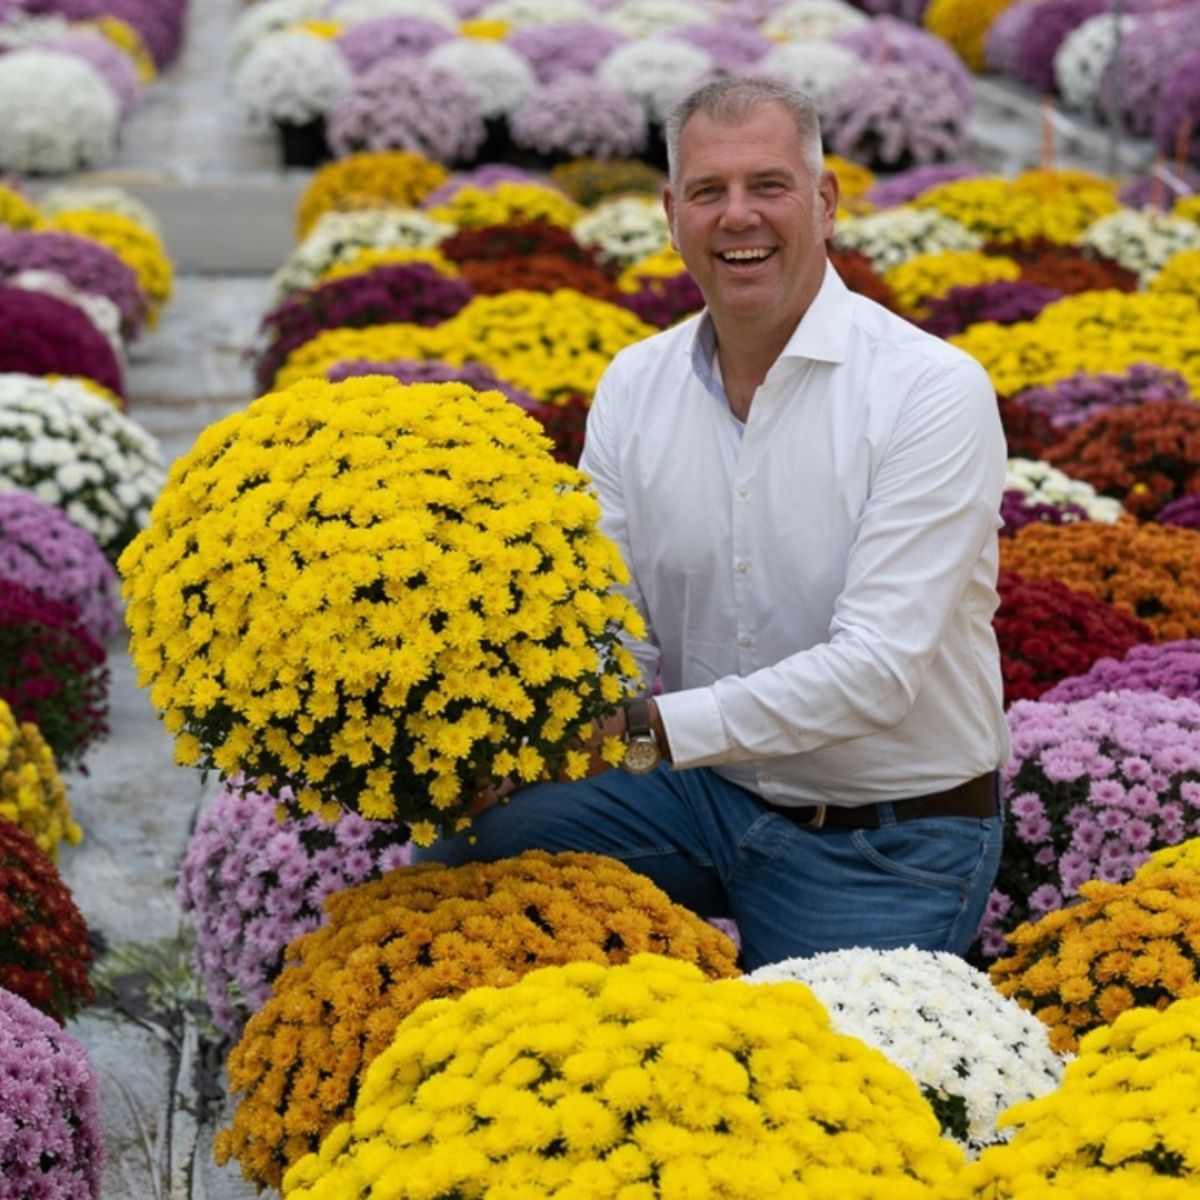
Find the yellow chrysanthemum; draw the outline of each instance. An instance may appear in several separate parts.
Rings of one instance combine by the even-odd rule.
[[[970,251],[951,251],[917,256],[891,269],[884,274],[884,282],[891,288],[897,304],[908,316],[919,317],[927,315],[930,301],[942,297],[954,287],[977,285],[1002,281],[1016,281],[1021,273],[1019,265],[1011,259]]]
[[[994,21],[1015,0],[932,0],[925,10],[923,21],[927,31],[947,41],[973,71],[982,71],[986,68],[985,45],[987,35]]]
[[[687,268],[681,256],[673,246],[666,246],[622,270],[617,282],[620,289],[625,292],[636,293],[647,280],[672,278],[686,272]]]
[[[461,37],[483,40],[494,40],[501,41],[508,37],[512,28],[511,24],[507,21],[495,19],[473,19],[460,22],[459,33]]]
[[[36,229],[44,223],[43,217],[36,205],[12,188],[0,182],[0,226],[16,229]]]
[[[1172,208],[1172,215],[1200,224],[1200,194],[1180,197],[1174,204]]]
[[[447,202],[429,210],[430,217],[465,229],[474,229],[501,224],[541,221],[569,229],[583,214],[582,208],[555,188],[533,183],[503,181],[489,188],[467,185],[460,187]]]
[[[298,240],[305,237],[324,213],[332,211],[355,211],[367,209],[414,207],[448,179],[448,173],[444,167],[413,151],[381,151],[358,153],[322,166],[315,174],[299,203],[296,219],[296,235]]]
[[[1179,251],[1170,257],[1160,272],[1151,280],[1148,290],[1153,293],[1169,293],[1186,295],[1200,301],[1200,249]]]
[[[368,1066],[390,1043],[399,1023],[427,1000],[513,984],[536,968],[575,962],[619,963],[648,950],[697,966],[697,977],[727,978],[736,974],[734,946],[711,925],[675,904],[649,880],[614,860],[587,854],[551,855],[536,851],[511,859],[450,869],[434,863],[394,871],[380,879],[339,892],[329,900],[326,926],[294,943],[271,1000],[251,1019],[227,1063],[231,1090],[244,1093],[230,1128],[218,1135],[217,1155],[238,1158],[245,1175],[259,1184],[277,1185],[284,1170],[307,1152],[316,1150],[322,1137],[348,1116]],[[585,1136],[586,1113],[575,1113],[580,1138]],[[506,1078],[514,1078],[519,1065],[501,1064]],[[447,1102],[456,1094],[453,1083],[442,1095]]]
[[[163,307],[172,294],[173,270],[162,243],[156,235],[131,218],[115,212],[77,209],[55,214],[48,222],[49,228],[86,237],[106,245],[134,271],[148,303],[148,324],[152,327],[157,321]]]
[[[440,273],[450,278],[456,278],[460,275],[459,266],[435,248],[410,248],[402,247],[383,249],[369,247],[361,250],[348,260],[334,262],[320,277],[319,282],[326,282],[345,277],[366,273],[378,267],[415,264],[419,263],[431,266]]]
[[[82,831],[72,816],[66,792],[51,751],[35,724],[18,722],[8,704],[0,698],[0,818],[18,826],[31,836],[42,850],[56,862],[60,843],[64,840],[73,845],[81,843]]]
[[[128,54],[135,64],[140,82],[144,85],[154,82],[158,72],[153,58],[139,32],[130,24],[118,18],[105,14],[82,23],[91,26],[118,48]]]
[[[299,31],[305,32],[324,40],[331,40],[340,36],[345,28],[344,24],[335,20],[311,19],[299,22],[293,28]]]
[[[876,182],[875,174],[867,168],[837,155],[827,154],[824,160],[825,169],[832,170],[838,179],[840,204],[851,214],[860,214],[873,211],[873,207],[865,198],[865,194]]]

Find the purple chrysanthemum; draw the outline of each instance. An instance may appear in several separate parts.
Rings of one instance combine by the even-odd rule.
[[[1036,4],[1029,5],[1032,11],[1022,28],[1016,46],[1015,74],[1017,78],[1035,88],[1042,94],[1052,94],[1056,88],[1054,57],[1063,41],[1071,32],[1085,21],[1109,10],[1108,0],[1039,0]]]
[[[627,37],[613,28],[587,22],[565,22],[519,29],[512,33],[506,43],[528,61],[539,83],[548,85],[564,75],[590,76],[604,59],[615,49],[628,41]]]
[[[41,48],[74,55],[92,66],[110,88],[117,100],[122,118],[127,118],[137,106],[140,99],[142,87],[133,59],[103,36],[85,29],[70,31],[39,44]]]
[[[985,39],[984,54],[986,65],[990,71],[1012,76],[1016,74],[1019,43],[1026,26],[1037,5],[1030,3],[1012,3],[998,15],[989,28]]]
[[[438,162],[451,163],[470,160],[485,140],[486,132],[478,101],[469,88],[451,73],[405,59],[386,59],[356,79],[338,100],[328,118],[328,137],[330,146],[340,158],[356,152],[398,149],[417,151]]]
[[[397,15],[376,18],[352,25],[337,38],[336,44],[355,75],[362,75],[383,61],[394,58],[420,59],[437,46],[453,38],[452,32],[441,24],[415,16]]]
[[[410,360],[376,361],[359,359],[339,362],[328,369],[326,376],[331,383],[349,378],[375,374],[390,375],[402,383],[428,383],[461,382],[478,391],[496,390],[521,407],[528,409],[538,404],[527,392],[499,378],[490,368],[480,364],[467,362],[457,366],[435,360],[423,361]]]
[[[23,491],[0,492],[0,577],[76,610],[80,624],[99,643],[116,633],[120,625],[119,583],[115,570],[102,553],[94,538],[58,509]]]
[[[163,2],[159,0],[25,0],[25,9],[30,12],[58,14],[72,21],[84,21],[103,16],[111,16],[123,21],[138,33],[157,66],[161,68],[175,59],[181,48],[187,5],[170,0]]]
[[[1061,525],[1072,521],[1088,519],[1087,511],[1081,506],[1069,503],[1059,504],[1031,501],[1028,495],[1019,489],[1008,489],[1003,494],[1000,513],[1003,524],[1001,535],[1010,537],[1027,524],[1038,523]]]
[[[1040,698],[1046,702],[1067,702],[1088,699],[1103,692],[1118,691],[1156,692],[1175,698],[1181,697],[1200,701],[1200,640],[1192,639],[1135,646],[1121,659],[1105,658],[1097,661],[1086,673],[1062,680]]]
[[[1200,170],[1174,165],[1169,174],[1160,179],[1150,173],[1134,177],[1119,190],[1118,197],[1120,203],[1126,207],[1138,209],[1153,206],[1165,211],[1170,209],[1178,198],[1200,192]]]
[[[876,209],[884,209],[906,204],[927,190],[945,183],[976,177],[981,173],[976,167],[966,163],[944,163],[910,168],[879,181],[866,192],[865,197]]]
[[[944,338],[950,337],[979,322],[988,321],[1006,325],[1033,319],[1050,303],[1062,298],[1062,293],[1054,289],[1018,281],[998,281],[985,284],[952,287],[946,294],[931,301],[928,306],[928,314],[921,324],[927,331]]]
[[[541,182],[528,172],[520,168],[502,163],[487,163],[472,170],[457,174],[425,197],[421,203],[421,208],[430,209],[449,203],[461,189],[468,186],[487,189],[504,182]]]
[[[1133,405],[1155,402],[1179,402],[1189,400],[1191,395],[1187,381],[1176,372],[1147,363],[1138,363],[1117,374],[1078,374],[1067,377],[1050,386],[1029,388],[1013,397],[1026,409],[1044,414],[1055,429],[1066,431],[1104,412]]]
[[[939,74],[964,109],[969,110],[973,101],[973,88],[970,73],[959,58],[943,40],[888,16],[879,16],[870,23],[838,35],[835,42],[855,53],[869,66],[895,64],[921,71]]]
[[[755,28],[726,21],[716,21],[670,30],[668,36],[688,43],[708,53],[717,68],[726,71],[739,71],[758,63],[772,48],[774,43]]]
[[[1163,82],[1154,123],[1154,140],[1164,154],[1176,158],[1182,157],[1193,162],[1200,162],[1200,47],[1177,61]]]
[[[1172,501],[1161,509],[1155,519],[1159,523],[1195,529],[1200,529],[1200,493],[1184,496]]]
[[[645,148],[648,134],[646,119],[641,105],[622,91],[601,81],[569,74],[538,90],[526,100],[511,119],[511,133],[515,145],[548,157],[609,159],[635,156]]]

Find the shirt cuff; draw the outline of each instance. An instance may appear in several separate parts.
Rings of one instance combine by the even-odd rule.
[[[716,698],[711,688],[695,688],[653,697],[662,722],[671,754],[672,767],[679,769],[701,766],[724,761],[731,747]]]

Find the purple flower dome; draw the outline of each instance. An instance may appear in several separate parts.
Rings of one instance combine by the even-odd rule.
[[[124,385],[120,365],[111,346],[79,307],[47,294],[0,286],[0,371],[39,375],[57,375],[80,376],[91,379],[124,398]]]
[[[1131,364],[1123,373],[1101,374],[1080,373],[1065,378],[1050,386],[1025,389],[1015,397],[1024,408],[1044,414],[1056,430],[1065,432],[1100,414],[1114,409],[1143,403],[1188,401],[1192,397],[1187,381],[1176,372],[1148,363]]]
[[[512,140],[517,146],[551,158],[573,158],[590,157],[604,160],[636,156],[646,148],[648,132],[644,111],[639,103],[620,89],[597,80],[577,75],[565,75],[534,92],[514,114],[510,124]]]
[[[436,22],[413,16],[397,15],[375,18],[353,25],[337,38],[336,44],[355,75],[362,75],[381,62],[393,58],[422,58],[431,50],[454,36],[450,30]]]
[[[1033,319],[1050,303],[1063,297],[1059,290],[1019,281],[997,281],[980,285],[957,286],[929,303],[927,316],[920,324],[926,331],[947,339],[977,322],[990,321],[1005,325]]]
[[[1044,94],[1054,93],[1056,85],[1054,57],[1065,38],[1076,28],[1090,18],[1109,11],[1108,0],[1040,0],[1031,6],[1032,14],[1022,27],[1016,48],[1016,77]]]
[[[520,29],[512,33],[507,42],[510,47],[527,59],[539,83],[548,84],[567,74],[590,76],[604,59],[615,49],[628,41],[627,37],[615,29],[587,22],[564,22]]]
[[[102,35],[86,30],[68,32],[38,44],[43,48],[73,55],[92,66],[112,91],[117,101],[122,118],[127,118],[137,106],[142,90],[136,67],[131,57]]]
[[[708,53],[717,68],[726,71],[740,71],[757,63],[773,48],[774,43],[754,28],[726,21],[711,22],[670,30],[667,36],[684,41]]]
[[[129,25],[139,34],[156,65],[161,68],[176,59],[182,44],[183,29],[187,4],[173,3],[157,3],[153,0],[25,0],[25,7],[28,12],[59,15],[71,21],[84,21],[103,16],[115,17]]]
[[[876,183],[865,194],[865,198],[879,210],[906,204],[927,190],[948,182],[977,177],[980,173],[976,167],[966,163],[948,163],[909,168]]]
[[[461,382],[478,391],[496,390],[502,393],[512,402],[525,409],[537,406],[537,401],[525,391],[502,380],[487,366],[469,362],[456,366],[436,360],[423,361],[411,360],[376,361],[359,359],[340,362],[329,368],[326,377],[331,382],[368,375],[390,375],[402,384]]]
[[[914,28],[888,16],[880,16],[867,24],[840,34],[835,40],[839,45],[854,52],[869,66],[895,64],[920,72],[934,72],[941,76],[965,110],[969,110],[973,100],[973,88],[970,73],[959,58],[944,41],[920,29]]]
[[[1136,176],[1120,189],[1118,196],[1120,203],[1130,208],[1144,208],[1152,205],[1167,212],[1179,198],[1200,192],[1200,170],[1184,167],[1172,166],[1169,178],[1159,179],[1150,174]]]
[[[915,26],[922,25],[925,11],[931,0],[856,0],[856,6],[867,13],[876,16],[889,16]]]
[[[56,507],[45,503],[27,491],[0,492],[0,578],[16,583],[48,599],[72,607],[78,615],[78,621],[97,642],[104,643],[120,626],[119,582],[115,571],[93,537]]]
[[[0,282],[28,270],[48,271],[60,275],[79,291],[105,297],[114,303],[120,315],[122,336],[127,340],[134,338],[141,331],[146,315],[146,300],[135,272],[108,247],[92,239],[74,234],[35,230],[11,231],[0,229]]]
[[[1155,519],[1158,523],[1200,530],[1200,494],[1191,494],[1173,500],[1161,509]]]
[[[406,59],[386,59],[353,81],[336,103],[328,118],[328,141],[337,156],[343,157],[359,151],[412,150],[444,164],[471,160],[486,138],[486,130],[478,101],[470,89],[452,73]]]
[[[504,163],[487,163],[472,170],[458,174],[426,196],[421,203],[421,208],[430,209],[449,203],[461,189],[468,186],[481,189],[488,189],[505,182],[529,183],[541,181],[527,171]]]
[[[1015,75],[1020,40],[1026,25],[1038,5],[1028,0],[1019,0],[1002,11],[991,24],[986,35],[984,53],[986,65],[989,70],[1008,75]]]
[[[48,1016],[8,990],[0,989],[0,1177],[5,1183],[4,1194],[18,1200],[40,1196],[49,1200],[95,1200],[99,1197],[106,1152],[100,1126],[97,1078],[83,1046]]]
[[[1154,121],[1154,139],[1161,152],[1169,157],[1178,157],[1182,148],[1184,158],[1200,164],[1200,45],[1188,54],[1179,59],[1164,80],[1160,93],[1158,109]],[[1179,143],[1186,127],[1188,131],[1186,144],[1180,148]]]
[[[1104,658],[1099,660],[1084,674],[1061,680],[1041,696],[1043,702],[1067,702],[1087,699],[1102,692],[1119,691],[1156,692],[1175,698],[1182,697],[1200,701],[1200,640],[1191,639],[1133,646],[1122,659]]]

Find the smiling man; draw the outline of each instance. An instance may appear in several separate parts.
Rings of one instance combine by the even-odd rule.
[[[704,313],[620,353],[604,377],[590,414],[582,465],[596,483],[606,529],[632,569],[629,593],[647,620],[648,640],[633,646],[648,687],[611,725],[627,739],[624,768],[575,783],[532,786],[479,816],[471,834],[433,847],[429,856],[451,862],[503,857],[530,847],[608,853],[653,878],[677,900],[706,915],[733,914],[740,926],[745,966],[854,945],[965,951],[978,924],[998,863],[1001,835],[995,775],[1008,753],[997,645],[992,631],[1005,448],[993,392],[984,371],[966,355],[847,289],[825,256],[837,206],[837,179],[824,169],[815,109],[807,96],[775,81],[735,79],[710,84],[684,101],[667,126],[671,181],[663,194],[674,241],[707,300]],[[656,671],[662,694],[648,695]]]

